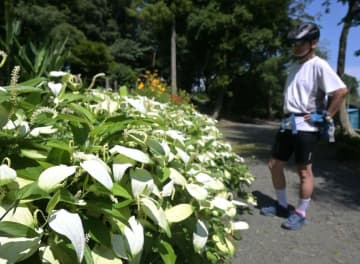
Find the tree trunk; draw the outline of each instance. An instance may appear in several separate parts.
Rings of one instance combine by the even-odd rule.
[[[177,93],[177,81],[176,58],[176,34],[175,21],[174,21],[172,26],[171,45],[171,94],[176,95]]]
[[[338,59],[337,64],[337,72],[340,77],[343,78],[345,73],[345,61],[346,53],[347,39],[348,35],[351,25],[352,15],[356,8],[355,3],[356,1],[353,0],[348,2],[349,7],[346,15],[343,21],[343,27],[341,33],[339,45]],[[340,108],[339,113],[339,118],[341,126],[343,130],[343,133],[352,137],[359,137],[359,136],[352,127],[349,120],[349,116],[347,112],[346,104],[346,100],[344,100]]]

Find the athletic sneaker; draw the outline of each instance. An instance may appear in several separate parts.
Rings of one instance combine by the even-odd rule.
[[[306,218],[295,211],[293,211],[287,220],[282,223],[282,227],[286,229],[292,230],[296,230],[299,229],[306,224]]]
[[[285,217],[285,218],[289,217],[290,211],[289,212],[289,208],[290,207],[286,208],[282,206],[276,202],[274,205],[267,207],[263,207],[260,209],[260,213],[265,216],[274,216]]]

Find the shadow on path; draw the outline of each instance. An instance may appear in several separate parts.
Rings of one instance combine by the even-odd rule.
[[[349,206],[355,205],[360,207],[360,162],[352,161],[337,161],[335,146],[324,142],[320,142],[317,147],[314,157],[313,171],[316,178],[321,178],[324,180],[320,182],[320,186],[316,186],[315,195],[319,198],[330,195],[332,198]],[[254,123],[236,123],[225,120],[219,121],[219,127],[225,136],[227,140],[234,143],[234,151],[246,159],[250,164],[261,162],[267,163],[270,156],[272,144],[279,125],[277,122],[262,121],[258,121]],[[294,164],[291,160],[287,169],[295,173],[295,168]]]
[[[238,244],[233,264],[276,264],[303,264],[314,263],[318,264],[341,263],[353,264],[359,263],[360,251],[360,162],[341,162],[335,159],[335,147],[324,143],[320,143],[315,154],[315,163],[313,167],[315,178],[315,188],[308,212],[308,224],[300,230],[296,231],[283,230],[280,226],[284,219],[277,217],[264,217],[258,212],[261,206],[270,204],[273,200],[274,194],[269,171],[267,165],[273,140],[279,124],[274,122],[237,123],[225,120],[221,120],[217,125],[228,141],[232,142],[234,151],[244,158],[251,172],[257,178],[251,186],[254,195],[258,201],[258,206],[251,209],[251,213],[238,216],[249,223],[250,229],[243,232],[243,238]],[[289,204],[295,205],[298,199],[299,181],[294,165],[291,161],[285,169]]]

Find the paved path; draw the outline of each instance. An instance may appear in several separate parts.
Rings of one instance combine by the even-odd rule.
[[[302,229],[297,231],[284,230],[280,226],[284,219],[277,217],[265,217],[259,214],[259,208],[252,208],[251,214],[241,216],[250,224],[250,229],[243,232],[243,239],[238,243],[237,250],[233,264],[308,264],[312,263],[319,264],[328,264],[337,263],[356,264],[360,263],[360,162],[338,162],[335,158],[334,146],[330,146],[326,144],[321,144],[316,154],[314,167],[315,181],[316,186],[308,212],[309,223]],[[269,122],[258,122],[254,124],[235,123],[224,120],[219,122],[219,127],[228,141],[235,143],[234,148],[246,161],[252,174],[256,176],[256,180],[250,188],[257,198],[259,206],[265,205],[272,201],[274,194],[267,165],[270,150],[278,124]],[[289,164],[285,172],[288,184],[288,198],[291,205],[296,205],[299,182],[293,164]]]

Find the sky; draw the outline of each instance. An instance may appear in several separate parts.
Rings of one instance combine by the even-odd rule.
[[[338,51],[340,34],[342,29],[342,24],[338,24],[341,18],[345,16],[347,10],[347,6],[337,2],[336,0],[331,0],[332,3],[330,7],[330,13],[325,14],[324,9],[320,4],[324,1],[316,0],[306,9],[310,15],[317,17],[319,13],[321,14],[320,18],[315,21],[321,28],[320,47],[324,47],[328,52],[328,61],[335,71],[336,70]],[[360,83],[360,56],[356,57],[353,53],[357,50],[360,50],[360,26],[351,28],[348,35],[345,65],[345,73],[355,77]]]

